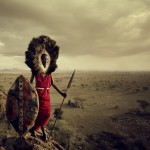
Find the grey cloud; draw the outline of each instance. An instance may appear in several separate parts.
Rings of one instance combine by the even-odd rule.
[[[6,44],[5,48],[0,52],[6,55],[21,55],[23,56],[29,42],[33,36],[37,36],[41,34],[45,34],[53,37],[57,41],[60,46],[61,53],[64,55],[92,55],[108,57],[117,57],[127,55],[134,55],[140,53],[144,51],[149,51],[148,48],[150,45],[147,40],[150,36],[148,30],[149,32],[149,14],[142,23],[140,20],[142,18],[132,18],[132,15],[139,15],[144,12],[149,13],[148,1],[136,0],[138,1],[120,0],[106,0],[80,1],[80,2],[72,0],[70,1],[63,1],[45,0],[41,2],[36,0],[26,1],[13,0],[7,1],[1,1],[0,10],[0,18],[1,22],[0,24],[1,30],[0,41],[5,42]],[[139,35],[134,37],[135,33],[136,33],[135,29],[139,30]],[[135,23],[132,24],[133,19],[135,19]],[[6,35],[6,32],[11,33]]]

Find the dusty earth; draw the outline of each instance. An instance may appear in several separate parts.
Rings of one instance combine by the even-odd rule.
[[[71,87],[68,91],[68,95],[64,103],[63,108],[63,119],[69,123],[75,130],[81,134],[86,137],[86,141],[89,149],[93,150],[104,149],[129,149],[142,150],[150,148],[150,72],[84,72],[76,71],[76,73]],[[21,73],[0,73],[0,90],[3,90],[6,94],[16,77]],[[60,89],[65,90],[72,72],[56,72],[52,75],[55,83]],[[51,89],[51,101],[53,110],[61,105],[62,98],[52,87]],[[77,108],[72,107],[68,106],[68,100],[79,100],[81,103],[81,107]],[[1,122],[1,138],[8,134],[6,130],[3,130],[5,122]],[[24,76],[29,79],[30,77],[30,73],[23,73]],[[6,104],[3,100],[2,104]]]

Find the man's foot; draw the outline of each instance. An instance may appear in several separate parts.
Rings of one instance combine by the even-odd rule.
[[[45,130],[44,127],[41,127],[43,133],[42,137],[41,137],[43,141],[47,142],[48,140],[48,135]]]
[[[31,133],[31,136],[36,137],[35,133],[34,128],[32,128],[28,131]]]

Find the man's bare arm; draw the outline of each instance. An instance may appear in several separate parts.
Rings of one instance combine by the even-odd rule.
[[[67,95],[67,94],[59,90],[59,89],[55,84],[53,81],[52,76],[51,79],[51,84],[57,92],[65,98]]]
[[[32,73],[30,80],[30,83],[33,83],[34,78],[34,74]]]

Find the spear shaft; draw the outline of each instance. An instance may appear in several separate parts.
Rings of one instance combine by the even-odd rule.
[[[64,101],[66,97],[64,97],[60,106],[59,111],[58,109],[58,114],[57,115],[54,123],[50,134],[52,135],[54,128],[59,116],[59,114],[63,105]],[[75,73],[76,70],[74,70],[70,79],[67,86],[66,93],[66,95],[69,88],[70,88],[74,77]]]

